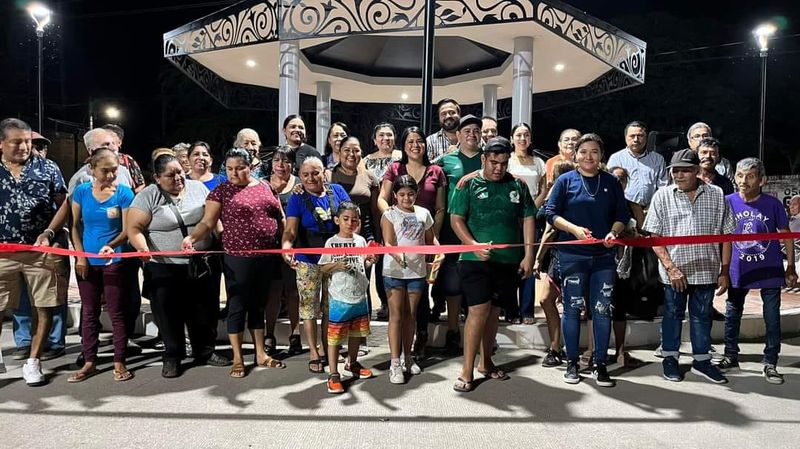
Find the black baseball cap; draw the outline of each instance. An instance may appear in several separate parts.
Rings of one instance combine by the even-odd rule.
[[[460,119],[458,130],[460,130],[466,126],[472,124],[476,124],[480,129],[482,126],[482,120],[479,118],[471,114],[468,114]]]
[[[484,153],[506,153],[510,154],[512,151],[512,146],[509,140],[501,136],[497,136],[487,141],[483,149]]]
[[[686,168],[690,168],[695,166],[699,166],[700,162],[698,154],[694,151],[689,148],[678,151],[673,154],[669,168],[670,169],[676,167]]]

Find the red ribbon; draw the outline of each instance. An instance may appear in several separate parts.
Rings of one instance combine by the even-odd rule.
[[[473,252],[483,250],[494,250],[523,247],[525,244],[495,244],[453,245],[391,246],[387,247],[371,243],[368,247],[336,248],[304,248],[253,250],[238,252],[231,252],[231,254],[254,255],[262,254],[365,255],[378,255],[398,253],[407,253],[431,255],[439,254]],[[729,242],[800,239],[800,231],[791,233],[769,233],[710,235],[670,237],[643,237],[613,240],[614,245],[640,247],[706,244]],[[109,255],[102,255],[59,248],[36,246],[24,244],[0,243],[0,253],[7,253],[31,251],[66,256],[93,258],[126,258],[152,256],[171,257],[184,257],[197,254],[224,253],[226,251],[191,251],[128,252]],[[593,238],[583,240],[576,240],[560,242],[549,242],[548,245],[583,245],[602,244],[604,240]]]

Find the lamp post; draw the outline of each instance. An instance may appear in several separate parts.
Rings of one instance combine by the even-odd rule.
[[[38,132],[42,134],[43,120],[43,44],[44,28],[50,23],[51,17],[51,11],[41,3],[35,2],[28,5],[27,10],[35,23],[36,27],[36,33],[38,44]]]
[[[761,81],[760,104],[759,151],[759,158],[763,163],[764,159],[765,110],[766,102],[766,83],[767,61],[769,46],[769,39],[776,31],[776,26],[768,22],[757,27],[753,32],[759,46],[761,62]]]
[[[122,111],[116,106],[111,105],[105,107],[101,109],[102,114],[106,119],[114,121],[118,121],[122,115]],[[89,106],[89,129],[94,129],[94,101],[90,99]]]

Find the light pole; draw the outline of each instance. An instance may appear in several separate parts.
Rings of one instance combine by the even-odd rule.
[[[51,17],[51,11],[41,3],[35,2],[28,5],[27,10],[34,21],[36,26],[36,33],[38,44],[38,131],[41,135],[43,124],[43,44],[44,28],[50,23]]]
[[[769,46],[769,39],[776,31],[776,26],[768,22],[757,27],[753,32],[759,46],[761,62],[761,81],[760,104],[760,117],[759,140],[759,158],[763,163],[764,159],[765,112],[766,100],[766,83],[767,61]]]

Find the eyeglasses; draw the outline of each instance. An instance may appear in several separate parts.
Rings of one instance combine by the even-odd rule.
[[[693,140],[700,140],[702,139],[711,137],[711,135],[709,134],[698,134],[696,135],[692,135],[691,138]]]

